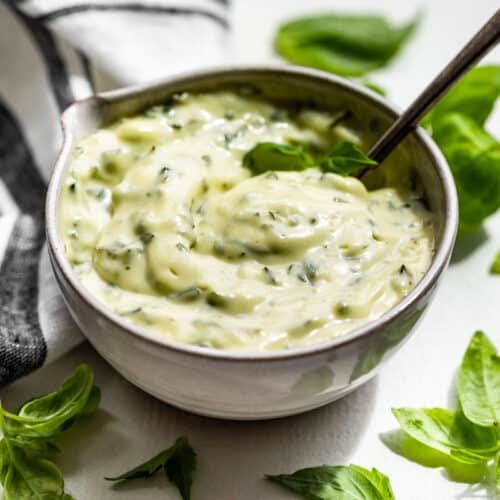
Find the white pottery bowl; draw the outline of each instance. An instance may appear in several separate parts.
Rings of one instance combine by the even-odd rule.
[[[75,142],[108,122],[163,102],[173,93],[181,91],[199,91],[234,85],[252,85],[266,96],[313,102],[326,109],[347,106],[359,120],[359,127],[368,127],[375,138],[398,116],[398,112],[383,98],[359,85],[333,75],[309,69],[279,65],[273,66],[222,68],[176,76],[157,83],[105,93],[73,104],[63,114],[64,143],[55,167],[47,195],[46,220],[49,250],[53,268],[69,310],[84,334],[100,354],[129,381],[165,402],[198,414],[229,419],[264,419],[294,414],[318,407],[340,398],[368,380],[407,338],[432,297],[439,279],[447,267],[455,239],[458,210],[454,183],[447,164],[436,145],[422,129],[417,129],[404,141],[403,146],[411,156],[425,189],[427,201],[436,218],[436,247],[430,268],[419,283],[402,301],[379,318],[343,336],[321,344],[287,351],[248,353],[221,351],[182,344],[156,336],[130,324],[93,298],[77,279],[64,253],[58,229],[59,195]]]

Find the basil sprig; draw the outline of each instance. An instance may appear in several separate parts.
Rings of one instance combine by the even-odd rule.
[[[196,454],[185,437],[179,437],[174,444],[174,445],[156,455],[147,461],[120,475],[113,477],[106,477],[105,479],[111,481],[126,481],[141,478],[145,478],[150,477],[158,471],[162,469],[170,481],[176,485],[183,500],[190,500],[191,496],[191,488],[196,467]]]
[[[478,331],[474,334],[464,355],[458,374],[457,387],[460,406],[457,410],[438,408],[394,408],[393,412],[403,431],[413,439],[413,444],[425,445],[417,453],[421,458],[436,452],[452,462],[441,464],[449,467],[454,463],[463,466],[481,466],[480,470],[484,471],[487,465],[494,461],[497,481],[500,487],[500,470],[498,463],[500,456],[500,359],[494,346],[483,332]],[[411,459],[417,455],[408,447],[399,451]]]
[[[76,369],[56,391],[29,401],[22,406],[17,413],[12,413],[0,407],[0,422],[3,438],[0,442],[0,481],[3,486],[5,500],[30,500],[36,498],[51,500],[71,500],[72,496],[64,492],[64,480],[60,471],[52,460],[59,452],[59,448],[54,442],[79,419],[94,412],[98,406],[100,398],[100,391],[94,384],[94,376],[92,370],[84,364]]]
[[[376,469],[368,469],[352,464],[348,466],[336,466],[324,465],[316,467],[301,469],[292,474],[266,475],[267,478],[299,494],[304,498],[310,500],[336,500],[345,499],[374,500],[395,500],[389,478]]]
[[[492,65],[473,69],[425,118],[422,122],[437,143],[447,160],[455,179],[459,202],[459,220],[461,231],[479,227],[485,219],[500,208],[500,141],[485,129],[485,124],[500,94],[500,65]]]
[[[367,157],[353,142],[344,140],[339,142],[327,153],[315,161],[312,156],[298,146],[286,145],[269,142],[259,143],[246,153],[243,158],[243,165],[255,175],[261,174],[267,171],[299,171],[316,166],[324,172],[329,172],[344,176],[354,175],[364,170],[376,167],[379,163]]]

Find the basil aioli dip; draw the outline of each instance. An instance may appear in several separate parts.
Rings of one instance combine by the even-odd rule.
[[[81,140],[75,148],[60,200],[59,222],[65,254],[82,284],[93,296],[117,314],[145,330],[179,342],[218,349],[255,350],[288,349],[332,339],[378,317],[400,301],[415,286],[430,265],[434,243],[432,215],[426,207],[418,180],[402,156],[395,155],[367,177],[365,182],[312,168],[301,171],[271,171],[255,176],[242,164],[243,155],[260,142],[303,145],[311,151],[324,151],[343,138],[363,146],[364,137],[338,120],[338,114],[302,107],[289,108],[237,91],[219,91],[208,93],[175,95],[166,106],[153,107],[139,116],[122,119]]]

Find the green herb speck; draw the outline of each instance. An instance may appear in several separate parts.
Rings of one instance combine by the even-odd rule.
[[[203,291],[199,288],[193,287],[194,288],[189,288],[173,294],[168,296],[169,298],[180,301],[185,302],[191,302],[196,300],[203,295]]]
[[[267,278],[272,285],[278,285],[279,282],[278,281],[274,273],[269,267],[265,266],[264,265],[263,270]]]
[[[306,260],[303,264],[304,273],[309,281],[309,282],[313,283],[316,279],[318,274],[318,266],[314,263],[310,261]]]
[[[160,170],[159,172],[159,176],[162,181],[166,181],[172,176],[172,172],[171,168],[166,165],[163,165]]]
[[[285,113],[281,110],[278,109],[274,109],[271,113],[269,118],[271,122],[283,121],[285,117]]]
[[[338,302],[334,307],[334,311],[337,316],[341,317],[345,317],[350,313],[350,309],[349,305],[345,302]]]
[[[226,147],[229,147],[232,141],[237,137],[237,133],[224,133],[224,142]]]
[[[146,245],[150,243],[154,237],[154,234],[146,231],[141,234],[140,235],[140,239],[142,243]]]
[[[207,167],[211,166],[212,162],[212,159],[210,155],[206,154],[201,156],[202,161],[204,162]]]

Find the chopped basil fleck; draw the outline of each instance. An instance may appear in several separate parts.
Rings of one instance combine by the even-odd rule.
[[[149,232],[145,232],[140,235],[140,239],[142,242],[142,243],[146,245],[150,243],[154,237],[154,234]]]
[[[264,272],[269,282],[273,285],[278,285],[279,283],[274,273],[268,266],[264,266],[263,269]]]

